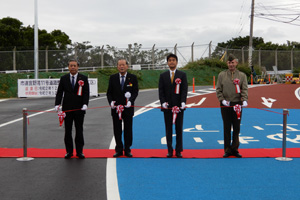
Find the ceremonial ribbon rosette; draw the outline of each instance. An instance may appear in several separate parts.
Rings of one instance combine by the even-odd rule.
[[[122,105],[118,105],[116,108],[116,112],[117,112],[119,116],[119,120],[122,120],[122,113],[124,110],[124,106]]]
[[[77,94],[78,96],[82,96],[82,88],[84,85],[84,81],[80,80],[78,82],[79,86]]]
[[[126,105],[128,101],[128,100],[131,96],[131,93],[130,92],[126,92],[125,95],[126,101]]]
[[[180,93],[180,89],[181,79],[179,78],[178,77],[175,81],[176,85],[175,90],[175,94],[179,94]]]
[[[237,115],[237,119],[240,119],[241,115],[241,105],[237,104],[233,107],[233,108]]]
[[[59,111],[58,113],[59,123],[60,121],[60,126],[62,126],[65,116],[66,118],[66,113],[63,111]]]
[[[240,93],[241,92],[240,89],[240,85],[239,87],[240,80],[236,78],[236,80],[235,78],[233,82],[236,88],[236,93]]]
[[[177,115],[180,111],[179,107],[175,106],[173,108],[172,106],[173,120],[173,124],[175,124],[177,116]]]

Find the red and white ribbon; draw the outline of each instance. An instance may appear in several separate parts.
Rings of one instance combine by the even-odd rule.
[[[239,84],[240,82],[240,80],[238,79],[234,79],[234,81],[233,82],[236,88],[236,93],[241,93]]]
[[[178,77],[175,81],[176,85],[175,90],[175,94],[179,94],[180,93],[180,89],[181,79],[179,78]]]
[[[241,105],[237,104],[233,107],[233,108],[237,115],[237,119],[240,119],[241,117]]]
[[[173,108],[172,106],[173,120],[173,124],[175,124],[177,116],[177,115],[180,111],[179,107],[175,106]]]
[[[77,94],[78,96],[82,96],[82,88],[84,85],[84,81],[80,80],[78,82],[79,86]]]
[[[118,105],[116,108],[116,112],[117,112],[119,116],[119,120],[122,120],[122,113],[124,110],[124,106],[122,105]]]
[[[63,111],[59,111],[58,113],[59,123],[60,121],[60,125],[61,127],[64,121],[65,116],[66,118],[66,113]]]

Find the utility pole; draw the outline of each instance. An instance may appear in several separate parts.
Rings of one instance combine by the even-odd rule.
[[[34,34],[34,69],[35,79],[38,79],[38,67],[39,69],[38,64],[38,3],[37,1],[39,0],[35,0],[34,3],[35,17]]]
[[[250,28],[250,32],[249,43],[249,47],[248,62],[249,68],[251,68],[252,64],[252,52],[253,46],[252,48],[253,44],[252,45],[253,41],[253,29],[254,13],[254,0],[252,0],[251,11]]]

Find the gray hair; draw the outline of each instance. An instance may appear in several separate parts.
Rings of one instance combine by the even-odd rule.
[[[120,58],[119,60],[118,58],[117,64],[118,66],[118,62],[121,60],[125,60],[126,61],[126,65],[129,65],[128,61],[124,58]]]

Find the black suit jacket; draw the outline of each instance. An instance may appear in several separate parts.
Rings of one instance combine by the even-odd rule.
[[[126,100],[125,95],[126,91],[131,93],[131,98],[130,96],[129,100],[133,106],[136,98],[138,95],[138,90],[139,92],[137,77],[134,75],[127,72],[126,79],[124,85],[123,91],[121,90],[120,77],[119,73],[111,75],[109,80],[109,84],[107,92],[107,99],[110,106],[112,101],[116,101],[115,103],[116,107],[118,105],[126,105]],[[124,115],[128,115],[133,116],[134,114],[134,107],[130,107],[131,108],[125,108],[123,112]],[[111,114],[117,114],[115,109],[111,109]]]
[[[169,70],[160,74],[159,85],[159,96],[160,102],[162,105],[165,101],[166,102],[170,105],[167,107],[171,108],[175,106],[181,107],[182,102],[186,103],[188,86],[187,80],[186,73],[178,70],[177,68],[175,74],[173,82],[171,85],[170,71]],[[175,94],[175,88],[176,86],[175,81],[177,78],[181,79],[180,90],[179,94]],[[168,109],[162,109],[162,111],[166,111]]]
[[[90,95],[88,79],[87,77],[79,73],[78,74],[74,89],[72,89],[72,87],[70,79],[70,74],[68,73],[60,78],[60,82],[58,88],[56,96],[55,105],[60,105],[62,101],[62,109],[63,111],[77,109],[81,109],[84,104],[88,105],[89,101],[89,97]],[[78,81],[80,80],[84,81],[84,84],[82,88],[82,96],[78,96],[77,94],[79,86]]]

